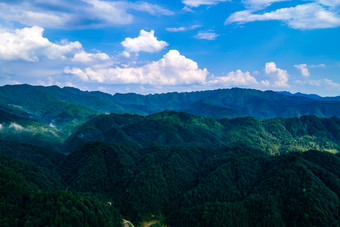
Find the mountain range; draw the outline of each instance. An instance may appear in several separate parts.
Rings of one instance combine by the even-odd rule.
[[[69,87],[61,88],[54,86],[48,87],[25,85],[0,86],[0,223],[11,226],[121,226],[124,218],[139,226],[340,226],[340,97],[323,97],[298,93],[263,91],[237,88],[195,92],[146,95],[132,94],[118,94],[112,95],[100,92],[88,92]]]
[[[88,92],[69,87],[60,88],[56,86],[49,87],[25,85],[7,85],[0,87],[0,108],[5,111],[21,116],[26,116],[49,124],[52,123],[62,128],[72,129],[76,126],[101,113],[116,113],[120,114],[125,113],[132,114],[147,115],[167,110],[173,110],[201,116],[212,116],[216,118],[231,118],[248,116],[252,116],[261,119],[265,119],[279,117],[297,117],[305,115],[314,115],[320,117],[327,117],[340,116],[340,98],[322,97],[310,95],[279,93],[271,91],[260,91],[252,89],[242,89],[238,88],[191,92],[177,93],[178,92],[171,93],[148,95],[141,95],[132,93],[126,94],[116,94],[112,95],[100,92]]]

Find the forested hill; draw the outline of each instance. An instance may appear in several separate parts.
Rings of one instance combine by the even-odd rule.
[[[171,226],[261,226],[339,226],[340,190],[340,160],[339,156],[325,152],[311,151],[300,153],[295,152],[278,156],[270,156],[262,151],[249,148],[243,146],[232,148],[204,148],[197,146],[166,146],[162,145],[140,148],[133,146],[119,146],[96,142],[83,145],[67,157],[59,168],[60,173],[68,184],[70,190],[84,192],[101,193],[110,198],[119,208],[123,216],[137,224],[145,221],[156,220],[161,223]]]
[[[120,114],[124,113],[144,115],[148,115],[166,110],[172,110],[185,112],[201,116],[212,116],[216,118],[231,118],[248,116],[252,116],[261,119],[265,119],[279,117],[296,117],[306,115],[314,115],[320,117],[331,117],[336,116],[340,117],[340,101],[336,98],[323,98],[315,99],[314,97],[302,96],[293,96],[288,93],[279,93],[271,91],[261,91],[250,89],[243,89],[237,88],[206,91],[177,93],[178,92],[149,95],[140,95],[132,93],[128,94],[118,94],[112,95],[100,92],[87,92],[71,87],[60,88],[56,86],[47,87],[26,85],[7,85],[0,87],[0,109],[21,116],[29,116],[42,122],[48,124],[52,123],[63,129],[71,130],[80,124],[85,122],[94,116],[101,113],[116,113]]]
[[[335,117],[328,119],[324,119],[313,116],[305,116],[298,118],[280,118],[260,120],[250,117],[230,119],[222,119],[218,120],[211,117],[204,117],[196,116],[181,112],[169,111],[158,113],[144,117],[138,115],[118,114],[102,115],[95,118],[83,125],[74,133],[69,138],[65,143],[65,149],[71,151],[80,145],[89,142],[100,141],[113,144],[132,145],[142,147],[146,147],[152,145],[179,145],[184,146],[193,145],[197,145],[205,147],[233,147],[243,145],[256,149],[260,149],[271,155],[280,154],[296,151],[305,151],[314,149],[336,153],[340,148],[340,119]]]

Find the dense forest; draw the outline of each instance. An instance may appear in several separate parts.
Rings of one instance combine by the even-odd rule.
[[[0,86],[0,226],[123,226],[123,220],[128,220],[136,226],[144,226],[147,222],[151,226],[330,226],[340,226],[340,120],[337,112],[338,98],[324,98],[315,96],[286,94],[245,89],[234,89],[187,93],[174,93],[145,96],[133,94],[117,94],[113,96],[98,92],[83,92],[73,88],[21,86]],[[285,107],[274,106],[275,102],[281,102]]]
[[[99,200],[92,195],[84,195],[79,193],[65,192],[65,184],[63,180],[59,175],[52,171],[36,166],[30,162],[12,159],[1,156],[0,159],[0,205],[0,220],[1,226],[97,226],[121,226],[121,217],[118,210],[112,207],[112,205]]]

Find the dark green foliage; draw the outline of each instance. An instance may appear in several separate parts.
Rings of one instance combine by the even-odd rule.
[[[340,204],[338,195],[340,182],[338,177],[340,160],[333,155],[319,152],[308,152],[304,154],[294,153],[264,160],[249,160],[248,156],[238,160],[242,168],[235,166],[231,163],[224,167],[218,169],[205,179],[194,189],[186,193],[184,197],[173,210],[168,218],[169,223],[175,226],[220,226],[222,222],[226,226],[339,226],[339,212]],[[321,156],[324,159],[333,159],[332,167],[327,169],[315,164]],[[247,167],[247,161],[254,163]],[[306,160],[303,156],[309,156],[310,160]],[[329,178],[334,179],[330,182]]]
[[[0,139],[0,154],[6,156],[20,159],[27,160],[36,164],[40,166],[45,167],[51,169],[55,169],[55,168],[65,157],[66,156],[62,154],[53,150],[48,149],[40,147],[24,144],[16,142],[2,141]]]
[[[9,168],[15,171],[15,174],[23,178],[23,183],[26,188],[38,190],[48,191],[52,191],[64,189],[66,186],[63,179],[54,171],[41,167],[37,166],[30,162],[17,159],[10,158],[0,155],[0,165],[4,168]]]
[[[292,153],[279,156],[271,156],[259,150],[255,150],[245,147],[236,147],[232,149],[220,148],[205,148],[194,146],[153,146],[145,148],[122,146],[116,146],[100,143],[90,143],[70,154],[61,167],[60,172],[67,179],[71,190],[87,192],[100,192],[111,198],[118,206],[124,216],[136,223],[143,220],[166,217],[166,222],[173,226],[244,226],[335,226],[339,225],[340,160],[336,155],[314,151],[302,153]]]
[[[101,141],[114,144],[123,144],[127,145],[132,144],[144,147],[155,144],[162,145],[197,145],[205,147],[220,147],[225,146],[229,147],[238,146],[242,144],[255,149],[260,149],[272,155],[285,153],[293,151],[305,151],[313,149],[335,152],[339,149],[340,135],[340,120],[337,118],[323,119],[312,116],[305,116],[298,118],[290,118],[286,119],[280,118],[270,119],[261,121],[251,117],[230,119],[225,119],[217,120],[211,117],[200,117],[181,112],[166,111],[144,117],[136,115],[119,115],[115,114],[98,116],[98,117],[81,126],[66,142],[66,148],[71,151],[78,146],[88,142]]]
[[[45,175],[49,172],[37,167],[27,162],[12,160],[1,157],[0,168],[0,220],[1,226],[121,226],[121,218],[117,210],[106,202],[100,201],[92,196],[85,196],[78,193],[66,192],[61,191],[55,192],[40,191],[43,189],[48,191],[57,189],[61,186],[55,185],[55,179],[51,179],[56,175],[51,174]]]

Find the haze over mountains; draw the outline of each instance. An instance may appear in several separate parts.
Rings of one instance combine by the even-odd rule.
[[[86,92],[70,87],[61,88],[24,85],[6,86],[0,87],[0,195],[0,222],[7,226],[19,225],[24,226],[121,226],[123,217],[138,226],[150,221],[155,226],[222,226],[274,226],[338,226],[340,222],[340,117],[340,102],[337,97],[323,98],[319,96],[236,88],[196,92],[147,95],[129,94],[107,94],[100,92]]]

